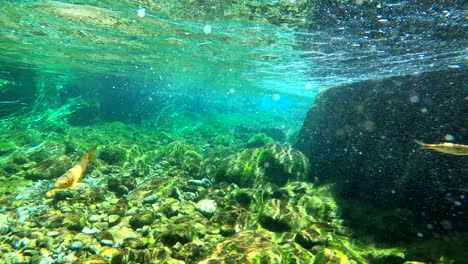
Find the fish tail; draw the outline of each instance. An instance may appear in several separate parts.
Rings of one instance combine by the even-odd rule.
[[[426,144],[421,141],[414,139],[415,142],[422,148],[427,148]]]
[[[97,144],[94,146],[89,150],[88,151],[86,155],[87,155],[87,159],[90,161],[94,161],[97,159],[93,156],[92,155],[97,148],[98,145]]]

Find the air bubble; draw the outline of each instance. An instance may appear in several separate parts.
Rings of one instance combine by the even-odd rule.
[[[146,15],[145,10],[145,8],[139,8],[137,11],[137,15],[141,18],[142,18]]]
[[[446,141],[452,141],[456,138],[454,136],[450,134],[446,134],[444,138]]]
[[[210,25],[205,25],[203,29],[203,32],[206,34],[210,34],[212,31],[212,26]]]

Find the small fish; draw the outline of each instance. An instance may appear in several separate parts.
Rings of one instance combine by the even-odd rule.
[[[78,163],[57,179],[54,185],[55,188],[58,189],[70,188],[76,186],[82,177],[87,166],[88,162],[94,160],[92,156],[93,152],[97,149],[97,145],[96,145],[90,149],[83,157]]]
[[[422,148],[420,149],[428,149],[447,154],[456,155],[468,155],[468,145],[457,144],[446,142],[441,143],[437,144],[427,144],[417,140],[413,140]]]

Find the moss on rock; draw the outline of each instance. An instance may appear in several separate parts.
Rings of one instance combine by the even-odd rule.
[[[261,134],[257,134],[251,137],[246,145],[246,147],[251,148],[257,148],[262,147],[268,144],[274,143],[274,140],[270,137],[267,135],[263,133],[259,133]]]
[[[129,155],[129,151],[125,148],[123,146],[117,145],[111,145],[103,148],[100,153],[99,158],[107,163],[111,165],[123,165],[123,163],[127,160]]]
[[[227,158],[222,165],[216,176],[218,181],[225,181],[235,183],[242,187],[253,187],[263,185],[264,182],[269,182],[281,186],[285,185],[289,181],[303,181],[307,180],[309,169],[309,164],[308,160],[301,152],[290,147],[276,144],[271,144],[261,148],[247,149]]]

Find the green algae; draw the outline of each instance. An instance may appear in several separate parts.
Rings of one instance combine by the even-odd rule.
[[[262,133],[254,135],[250,138],[246,145],[246,147],[251,148],[257,148],[262,147],[269,144],[274,143],[274,140],[270,137],[267,135],[263,133]]]
[[[303,181],[308,179],[309,165],[307,158],[303,154],[296,150],[289,147],[275,144],[271,144],[262,148],[248,149],[244,150],[226,159],[217,173],[217,179],[235,183],[242,187],[262,186],[265,182],[270,182],[279,186],[283,186],[289,181]]]
[[[14,193],[21,190],[22,188],[26,188],[26,187],[29,183],[29,181],[23,180],[25,179],[21,176],[6,176],[8,175],[2,176],[0,174],[0,194],[5,194]]]
[[[193,159],[197,160],[201,159],[201,156],[194,147],[185,142],[179,141],[174,141],[170,143],[157,150],[153,158],[156,160],[160,160],[164,158],[170,158],[174,159],[178,162],[180,161],[184,161],[189,159]]]

